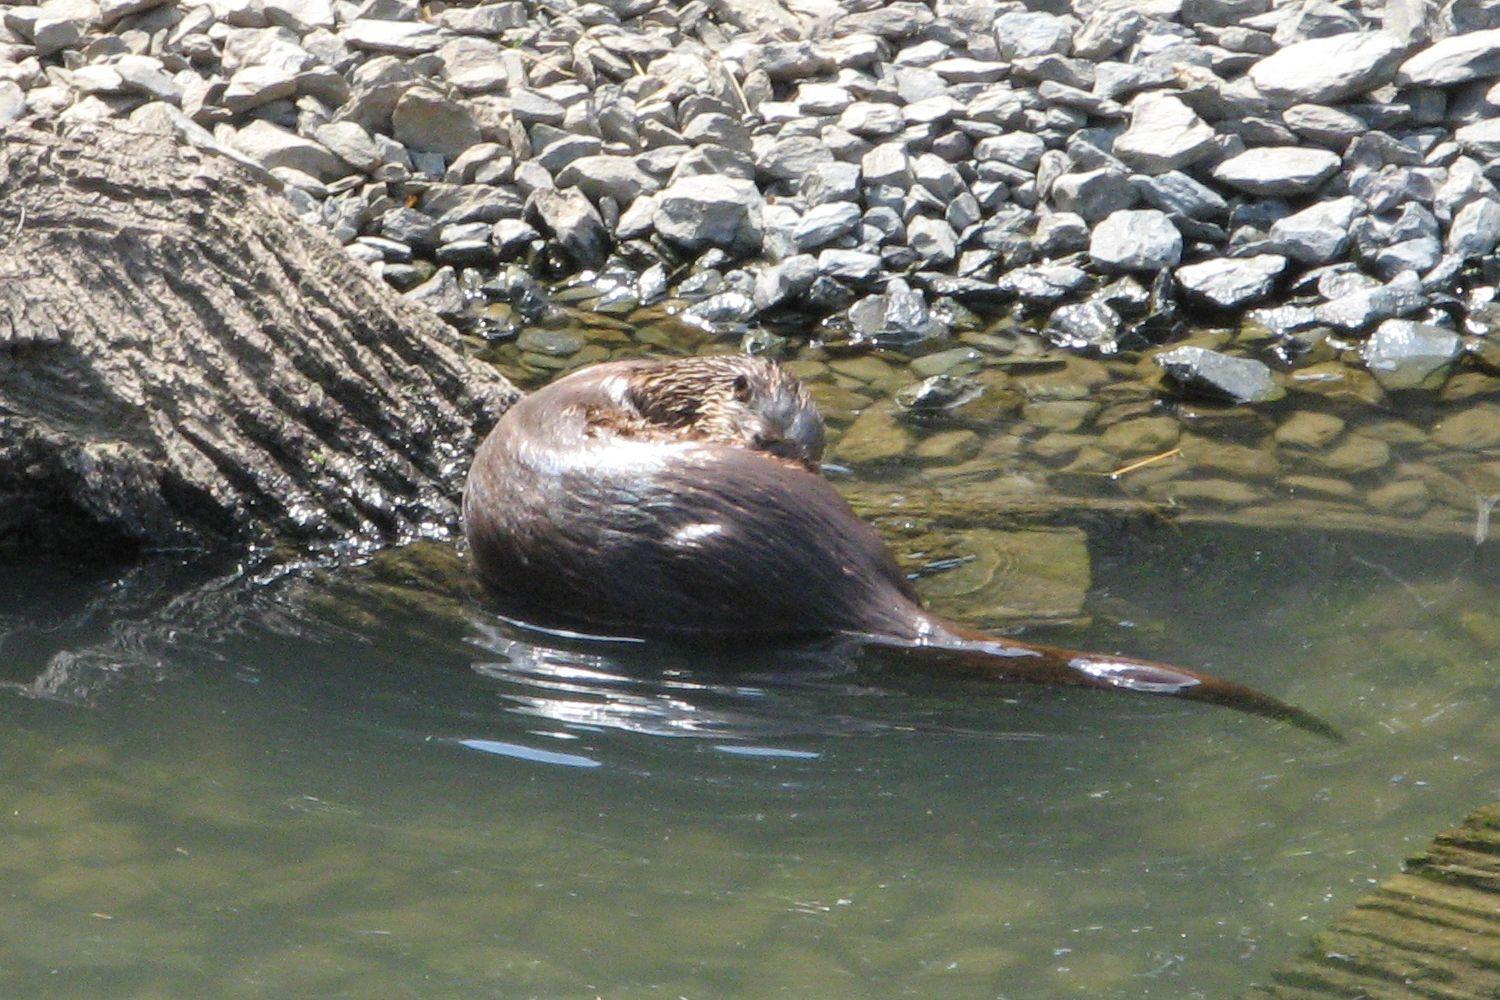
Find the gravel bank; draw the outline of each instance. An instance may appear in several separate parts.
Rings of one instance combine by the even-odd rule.
[[[1412,386],[1466,352],[1490,360],[1500,271],[1500,7],[1462,0],[1431,11],[1419,0],[1362,5],[1260,0],[1152,0],[1024,6],[1013,2],[798,2],[795,12],[770,2],[505,2],[463,6],[393,0],[55,1],[7,8],[0,17],[0,118],[143,116],[175,119],[186,142],[239,155],[397,288],[458,323],[476,323],[475,302],[503,298],[525,316],[543,294],[532,276],[593,275],[599,311],[620,314],[674,297],[689,320],[732,337],[789,314],[816,318],[824,337],[898,349],[945,336],[963,311],[1021,310],[1057,345],[1104,353],[1170,340],[1185,314],[1218,317],[1249,311],[1286,364],[1352,337],[1383,383]],[[1171,374],[1191,386],[1207,356],[1176,360]]]

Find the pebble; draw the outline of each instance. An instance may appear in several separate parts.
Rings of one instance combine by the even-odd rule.
[[[1232,357],[1207,348],[1186,346],[1158,353],[1152,359],[1173,381],[1188,391],[1235,403],[1256,403],[1277,400],[1285,394],[1268,367],[1263,363],[1252,359]]]
[[[1174,276],[1189,298],[1218,309],[1238,309],[1270,296],[1287,265],[1287,258],[1276,254],[1262,254],[1238,259],[1212,260],[1179,268]]]
[[[1166,214],[1157,209],[1115,211],[1093,229],[1088,251],[1089,257],[1095,265],[1107,271],[1137,271],[1154,272],[1176,265],[1182,256],[1183,237]]]
[[[1393,79],[1407,47],[1394,35],[1382,32],[1347,32],[1302,41],[1283,47],[1255,63],[1247,73],[1258,92],[1273,100],[1286,104],[1300,103],[1332,104],[1367,93]]]
[[[1367,367],[1386,390],[1414,389],[1430,384],[1435,377],[1439,379],[1461,352],[1462,345],[1459,336],[1451,330],[1408,320],[1392,319],[1383,322],[1361,347],[1360,352]]]
[[[1340,167],[1340,158],[1331,151],[1301,147],[1266,147],[1250,149],[1223,161],[1213,171],[1213,178],[1247,194],[1265,197],[1301,196],[1312,193]]]

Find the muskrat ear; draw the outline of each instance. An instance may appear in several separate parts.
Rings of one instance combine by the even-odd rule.
[[[743,374],[738,374],[734,379],[732,385],[732,389],[734,397],[737,401],[742,403],[749,402],[752,397],[752,393],[749,378]]]

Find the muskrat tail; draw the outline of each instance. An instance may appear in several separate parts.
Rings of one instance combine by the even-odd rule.
[[[1336,742],[1343,742],[1343,734],[1321,718],[1252,688],[1208,674],[1146,660],[1023,643],[949,625],[940,632],[911,645],[891,645],[914,655],[925,669],[979,678],[1046,685],[1066,685],[1171,697],[1200,701],[1283,722]]]

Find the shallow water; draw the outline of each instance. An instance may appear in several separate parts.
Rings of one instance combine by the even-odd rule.
[[[0,569],[0,713],[0,996],[756,996],[1227,997],[1264,978],[1335,914],[1467,809],[1500,797],[1500,725],[1493,679],[1500,581],[1471,544],[1137,527],[1094,533],[1090,625],[1032,629],[1034,639],[1147,654],[1236,677],[1325,716],[1348,735],[1341,745],[1226,710],[1128,696],[903,678],[889,665],[822,654],[698,654],[548,641],[515,630],[475,603],[450,553],[421,549],[350,571],[280,574],[155,565],[118,579],[86,579],[48,566]]]

